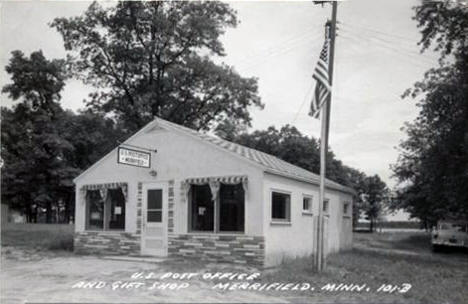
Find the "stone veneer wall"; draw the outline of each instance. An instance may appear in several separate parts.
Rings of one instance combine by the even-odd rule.
[[[168,223],[167,221],[168,228],[167,230],[168,234],[172,234],[174,231],[174,180],[170,180],[168,184]]]
[[[90,254],[119,255],[140,255],[140,237],[139,235],[123,232],[111,232],[89,231],[83,232],[75,232],[74,237],[74,251],[78,254]]]
[[[195,258],[211,262],[224,262],[241,264],[245,264],[262,267],[264,264],[264,237],[260,236],[234,235],[230,235],[214,234],[212,235],[191,233],[189,234],[169,235],[168,242],[168,252],[170,257]]]

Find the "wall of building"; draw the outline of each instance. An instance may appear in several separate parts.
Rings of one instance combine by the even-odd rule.
[[[266,266],[276,265],[285,259],[311,255],[313,253],[316,236],[316,230],[318,210],[319,192],[319,187],[314,185],[289,179],[276,175],[265,173],[264,186],[263,194],[265,199],[264,203],[265,209],[264,216],[265,246]],[[351,245],[352,239],[352,229],[346,223],[351,223],[351,217],[346,219],[343,226],[343,205],[344,201],[348,201],[352,202],[351,195],[336,191],[327,189],[326,196],[330,201],[327,222],[327,227],[326,244],[327,252],[335,252],[346,247]],[[289,192],[291,196],[290,216],[291,220],[289,224],[278,224],[271,220],[271,192],[275,190]],[[303,195],[312,196],[312,214],[303,212]],[[350,215],[352,206],[350,205],[349,209]]]
[[[82,232],[76,232],[74,236],[74,253],[81,254],[111,255],[136,255],[140,254],[140,236],[135,234],[110,232],[99,232],[86,231]]]
[[[125,224],[125,233],[138,236],[141,232],[141,185],[147,182],[167,182],[170,186],[172,193],[166,212],[170,221],[169,234],[185,234],[189,232],[188,221],[188,204],[185,194],[181,190],[181,182],[188,178],[197,177],[236,175],[248,175],[248,189],[245,204],[245,235],[252,236],[263,236],[262,226],[258,221],[263,215],[262,171],[256,166],[245,161],[238,156],[225,151],[220,148],[201,141],[191,136],[174,131],[169,131],[156,126],[140,133],[128,143],[137,146],[157,149],[157,153],[152,153],[151,169],[136,167],[117,163],[117,149],[108,155],[94,167],[75,181],[77,190],[84,185],[114,182],[126,182],[128,186],[128,199],[126,207]],[[85,232],[85,213],[86,209],[84,193],[76,190],[75,229],[77,233]],[[92,235],[108,235],[114,233],[118,236],[121,232],[97,232]],[[154,177],[148,173],[152,168],[158,175]],[[89,235],[82,235],[82,240]]]
[[[215,235],[205,234],[199,234],[189,233],[191,234],[170,235],[169,240],[169,254],[171,257],[188,258],[194,258],[209,262],[245,264],[261,267],[264,262],[264,247],[265,249],[264,238],[261,236],[234,235],[217,234]]]

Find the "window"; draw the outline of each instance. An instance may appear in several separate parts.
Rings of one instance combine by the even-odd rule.
[[[192,185],[191,192],[192,192],[191,201],[191,227],[193,231],[214,231],[214,205],[210,188],[208,185]]]
[[[108,192],[108,196],[105,210],[109,210],[106,213],[106,223],[108,223],[105,228],[111,230],[125,230],[125,199],[121,190],[119,189],[109,189]]]
[[[162,222],[162,190],[160,189],[151,189],[147,191],[147,222]]]
[[[192,231],[223,232],[244,232],[245,208],[244,190],[242,184],[229,185],[220,183],[218,199],[213,201],[211,189],[209,185],[191,185],[191,200],[190,204],[191,216],[191,222],[190,226]]]
[[[349,215],[349,204],[348,202],[344,202],[343,207],[343,215],[345,216]]]
[[[244,231],[244,192],[243,188],[241,184],[233,185],[229,185],[221,184],[220,189],[220,202],[219,231]]]
[[[312,197],[308,196],[303,196],[303,212],[306,212],[311,213],[312,211]]]
[[[91,191],[87,191],[86,199],[87,203],[87,229],[94,230],[102,230],[104,221],[104,203],[101,197],[99,190],[93,190]]]
[[[329,211],[329,199],[327,198],[325,198],[323,204],[323,211],[324,213],[328,213]]]
[[[87,217],[86,228],[89,230],[125,230],[125,199],[121,189],[106,189],[107,192],[105,202],[99,190],[88,190],[86,196],[86,219]]]
[[[272,192],[272,218],[273,220],[284,221],[290,221],[290,194],[283,193],[277,192]]]

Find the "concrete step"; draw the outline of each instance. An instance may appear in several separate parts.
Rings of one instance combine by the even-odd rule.
[[[100,258],[108,260],[124,261],[133,262],[157,263],[161,263],[167,261],[167,258],[150,256],[120,256],[113,255],[109,256],[101,256]]]

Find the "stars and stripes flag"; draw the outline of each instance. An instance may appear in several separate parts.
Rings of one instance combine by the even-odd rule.
[[[329,73],[328,69],[329,65],[329,39],[326,39],[322,48],[318,62],[316,67],[314,71],[313,77],[316,81],[316,84],[310,107],[309,115],[315,118],[318,118],[320,110],[323,105],[327,100],[329,96],[331,91],[331,87],[329,79]]]

